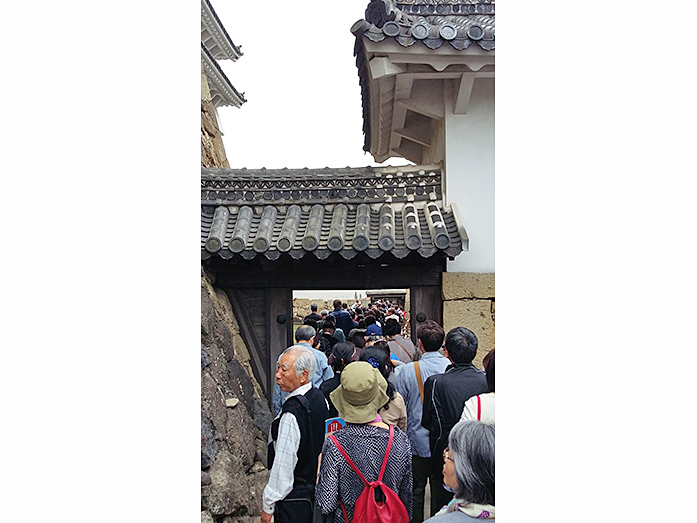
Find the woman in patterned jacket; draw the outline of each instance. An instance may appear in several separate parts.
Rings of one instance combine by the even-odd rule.
[[[341,384],[330,396],[340,415],[347,423],[346,427],[333,434],[353,462],[369,482],[377,480],[389,440],[389,426],[382,421],[377,412],[389,399],[386,393],[387,384],[381,373],[368,362],[359,361],[347,366],[341,375]],[[353,520],[354,505],[364,488],[364,484],[342,455],[332,440],[328,437],[323,445],[318,485],[316,489],[316,509],[331,523],[345,523],[341,502],[345,507],[349,521]],[[397,494],[404,505],[410,518],[412,514],[412,489],[411,448],[406,434],[395,427],[392,444],[382,482]]]

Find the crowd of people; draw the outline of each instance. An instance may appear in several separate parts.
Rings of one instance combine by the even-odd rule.
[[[334,310],[318,313],[315,305],[295,334],[296,344],[283,351],[277,363],[276,384],[273,396],[275,415],[269,435],[269,480],[263,492],[261,521],[280,523],[395,521],[422,523],[426,507],[428,522],[439,523],[495,518],[494,487],[494,442],[495,436],[494,349],[485,356],[483,371],[472,365],[478,349],[478,338],[466,327],[457,327],[446,333],[436,321],[428,320],[418,327],[416,345],[405,334],[406,314],[394,303],[377,302],[363,309],[358,301],[352,307],[334,299]],[[340,418],[346,426],[327,435],[327,419]],[[431,506],[424,507],[426,487],[430,484]]]

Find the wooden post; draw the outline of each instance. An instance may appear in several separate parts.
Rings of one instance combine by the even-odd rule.
[[[411,334],[413,342],[418,346],[418,342],[416,334],[419,326],[429,320],[433,320],[442,326],[443,324],[441,286],[415,286],[410,288],[410,304]],[[426,316],[420,322],[417,318],[422,313]]]
[[[277,362],[280,355],[286,348],[293,344],[293,328],[292,289],[288,288],[266,288],[266,309],[267,313],[266,324],[267,328],[266,347],[269,357],[267,375],[268,379],[269,401],[272,405],[273,392]],[[286,320],[281,324],[278,320],[283,320],[282,315]]]

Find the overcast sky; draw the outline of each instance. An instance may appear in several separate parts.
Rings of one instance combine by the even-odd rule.
[[[245,53],[238,61],[220,60],[219,64],[237,90],[244,93],[247,101],[241,108],[221,107],[219,112],[227,156],[232,168],[284,168],[360,167],[370,165],[405,165],[411,163],[401,158],[388,159],[384,164],[377,164],[371,155],[363,152],[362,114],[361,95],[353,50],[355,39],[350,29],[354,22],[363,17],[369,0],[347,0],[342,2],[294,1],[267,0],[261,12],[258,3],[240,0],[210,0],[233,42]]]

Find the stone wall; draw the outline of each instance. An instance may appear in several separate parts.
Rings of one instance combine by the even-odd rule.
[[[251,369],[249,351],[239,333],[239,328],[226,294],[213,286],[213,278],[202,269],[201,281],[201,522],[216,523],[250,523],[260,515],[262,491],[268,480],[266,456],[266,442],[272,418],[267,401]]]
[[[230,167],[223,144],[221,131],[219,129],[215,109],[212,102],[209,88],[202,64],[201,70],[201,167],[214,168]]]
[[[329,311],[333,310],[332,300],[313,299],[301,298],[295,298],[293,301],[293,320],[294,324],[301,324],[305,316],[311,313],[310,304],[317,304],[318,309],[318,313],[325,309]]]
[[[443,310],[444,328],[446,332],[455,327],[462,326],[467,328],[474,332],[479,341],[479,347],[474,363],[478,368],[482,368],[482,359],[495,345],[495,273],[460,273],[443,273],[442,291],[443,295]]]

